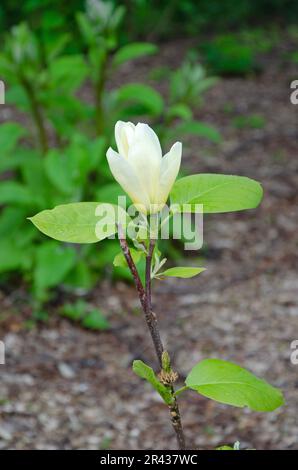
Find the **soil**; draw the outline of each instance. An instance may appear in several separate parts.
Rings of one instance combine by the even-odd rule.
[[[291,363],[291,342],[298,339],[297,223],[298,215],[298,141],[297,137],[298,107],[290,103],[290,81],[298,77],[297,67],[285,58],[288,45],[282,44],[263,58],[265,67],[261,74],[242,78],[224,78],[209,92],[196,117],[218,127],[223,137],[222,143],[215,145],[194,137],[185,141],[183,167],[193,172],[215,172],[248,176],[261,181],[264,188],[264,199],[260,208],[242,213],[222,214],[205,217],[204,224],[205,249],[203,263],[207,270],[192,280],[167,280],[154,285],[154,308],[157,313],[163,340],[173,359],[181,385],[191,366],[206,357],[215,357],[239,363],[284,391],[286,405],[272,413],[257,413],[216,403],[189,391],[182,394],[179,400],[188,446],[194,448],[213,448],[219,445],[240,441],[242,448],[272,449],[298,449],[298,366]],[[88,301],[106,312],[112,326],[109,331],[97,333],[87,331],[55,315],[46,323],[29,330],[23,327],[22,318],[29,312],[28,298],[21,288],[8,297],[3,291],[0,296],[2,322],[0,336],[6,344],[6,366],[0,366],[0,449],[176,449],[176,444],[167,411],[155,392],[131,372],[131,362],[137,358],[157,367],[152,347],[133,287],[120,282],[113,286],[106,280],[88,295]],[[153,67],[164,64],[174,66],[181,61],[189,45],[183,42],[163,45],[158,58],[139,62],[123,72],[124,80],[146,76]],[[236,127],[233,119],[237,116],[259,114],[265,119],[262,128]],[[193,251],[187,262],[195,265],[200,255]]]

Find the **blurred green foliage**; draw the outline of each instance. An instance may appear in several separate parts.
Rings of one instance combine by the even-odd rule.
[[[250,115],[242,116],[237,116],[233,118],[232,122],[235,127],[239,129],[249,128],[252,129],[262,129],[264,128],[266,124],[266,120],[265,119],[262,115],[258,114],[254,114]]]
[[[276,21],[282,26],[289,23],[296,24],[298,17],[298,3],[292,0],[237,0],[180,0],[129,0],[123,1],[115,0],[115,6],[125,5],[128,13],[125,17],[121,31],[121,37],[126,40],[149,37],[156,39],[180,35],[196,35],[200,32],[223,32],[255,25]],[[60,2],[56,0],[25,0],[21,2],[14,0],[2,0],[0,10],[0,26],[2,30],[6,29],[28,18],[31,25],[45,41],[50,41],[63,31],[72,32],[76,26],[73,19],[73,11],[84,11],[84,0],[74,0],[70,2]],[[69,45],[72,50],[78,50],[82,44],[78,38],[75,42]]]
[[[131,61],[157,52],[157,46],[147,42],[135,42],[121,45],[120,35],[125,15],[125,7],[98,0],[88,0],[86,11],[74,12],[79,38],[64,32],[61,23],[61,34],[44,41],[44,36],[34,32],[26,22],[15,25],[5,37],[0,57],[0,75],[7,85],[6,102],[21,112],[19,122],[5,122],[0,125],[0,146],[1,150],[0,171],[0,275],[3,282],[19,272],[31,288],[37,310],[49,297],[50,289],[58,285],[67,290],[91,288],[100,276],[127,276],[125,268],[116,272],[110,265],[119,250],[117,241],[83,246],[60,244],[41,235],[26,219],[41,210],[69,202],[81,201],[116,202],[121,190],[111,176],[105,157],[107,147],[114,144],[114,125],[117,120],[150,121],[160,135],[165,146],[191,133],[218,143],[220,136],[217,130],[194,119],[193,112],[202,102],[203,93],[215,83],[215,79],[207,76],[205,71],[195,58],[189,59],[177,70],[167,70],[168,94],[167,100],[154,88],[143,82],[124,83],[122,79],[121,66]],[[68,46],[76,42],[83,44],[83,50],[70,53]],[[91,325],[95,318],[93,313],[87,321]],[[37,6],[38,2],[24,2],[28,5]],[[63,8],[57,1],[57,11]],[[110,86],[116,82],[118,86]]]
[[[79,300],[74,303],[67,303],[63,305],[60,311],[61,316],[62,316],[80,324],[82,326],[88,329],[95,330],[106,330],[110,327],[109,323],[107,319],[101,310],[94,308],[89,305],[83,300]]]
[[[19,273],[31,289],[38,313],[41,304],[49,298],[50,289],[61,284],[64,290],[89,290],[100,276],[128,278],[127,270],[124,266],[111,267],[111,262],[119,251],[117,241],[113,242],[82,246],[59,244],[42,236],[26,221],[26,217],[59,204],[84,200],[116,202],[121,190],[110,175],[105,156],[107,147],[114,144],[113,129],[117,119],[149,121],[159,134],[165,148],[175,140],[184,139],[189,133],[219,143],[221,136],[215,128],[195,119],[194,112],[202,103],[204,94],[218,80],[210,75],[244,75],[259,71],[258,55],[270,51],[279,41],[279,28],[270,26],[273,20],[280,26],[291,24],[287,29],[292,40],[297,41],[298,3],[290,0],[238,0],[135,0],[119,1],[75,0],[67,3],[56,0],[2,0],[0,7],[0,33],[2,44],[0,55],[0,77],[6,84],[6,103],[15,107],[19,122],[5,121],[0,126],[0,282],[6,282]],[[196,36],[196,52],[191,52],[176,71],[165,67],[152,70],[150,79],[157,79],[166,93],[162,95],[146,82],[122,80],[128,62],[159,52],[155,40],[181,36]],[[235,116],[232,122],[238,128],[261,128],[266,124],[262,115]],[[176,256],[177,250],[174,245],[168,245],[169,256]],[[208,41],[199,42],[202,33],[207,33]],[[197,53],[202,55],[204,66],[199,63]],[[297,61],[297,54],[293,52],[290,59]]]
[[[213,40],[201,46],[205,60],[211,69],[216,73],[220,75],[244,75],[255,70],[256,66],[255,56],[252,47],[239,43],[237,38],[233,35],[218,36]]]
[[[233,75],[240,76],[261,71],[261,66],[258,60],[259,55],[270,52],[278,43],[280,39],[280,32],[277,27],[272,26],[265,30],[260,28],[244,29],[238,32],[216,35],[211,40],[200,43],[199,48],[203,56],[205,63],[214,74],[226,76]]]

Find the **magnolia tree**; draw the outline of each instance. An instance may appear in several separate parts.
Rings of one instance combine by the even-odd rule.
[[[182,233],[181,225],[194,224],[193,216],[201,215],[195,221],[192,235],[201,230],[202,214],[244,210],[257,207],[262,197],[262,188],[258,182],[245,177],[217,174],[198,174],[184,177],[176,181],[181,162],[182,146],[180,142],[175,143],[167,154],[163,156],[158,137],[148,125],[117,122],[115,129],[115,136],[118,152],[109,147],[107,157],[111,172],[130,198],[130,205],[120,197],[118,206],[101,202],[81,202],[58,206],[51,210],[44,210],[30,219],[41,232],[57,240],[74,243],[94,243],[109,237],[118,237],[121,249],[114,261],[115,266],[128,266],[134,280],[147,326],[151,336],[160,369],[156,373],[150,366],[138,359],[133,362],[133,371],[154,388],[170,411],[170,417],[180,450],[187,448],[177,399],[188,389],[218,402],[238,407],[246,406],[255,411],[271,412],[283,404],[282,392],[238,365],[219,359],[204,359],[191,369],[182,388],[175,387],[178,376],[172,365],[169,352],[164,348],[158,325],[157,314],[153,311],[151,295],[152,280],[170,277],[190,278],[204,271],[204,267],[172,267],[162,271],[165,261],[158,246],[158,242],[174,233]],[[141,260],[145,266],[145,273],[139,268]],[[186,219],[182,217],[185,213],[193,215]]]

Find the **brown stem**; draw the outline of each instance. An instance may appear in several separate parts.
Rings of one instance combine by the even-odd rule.
[[[146,322],[153,342],[160,367],[163,368],[162,357],[164,350],[158,327],[156,314],[152,311],[151,282],[151,265],[153,253],[154,252],[155,240],[151,239],[150,238],[148,252],[146,257],[145,290],[133,260],[127,242],[120,225],[119,224],[118,231],[119,239],[121,247],[129,268],[133,276],[145,316]],[[172,384],[168,385],[173,397],[173,403],[169,407],[172,425],[175,432],[179,448],[183,451],[186,447],[184,434],[182,426],[179,408],[176,397],[174,397],[174,388]]]
[[[95,118],[96,122],[96,127],[98,135],[102,135],[104,128],[104,122],[103,99],[103,94],[105,85],[106,77],[106,70],[108,57],[106,52],[102,59],[102,62],[100,66],[97,79],[95,83],[95,90],[96,112]]]
[[[143,310],[145,310],[146,302],[146,295],[142,282],[140,278],[134,262],[131,255],[127,242],[121,226],[119,223],[118,228],[118,233],[120,245],[127,263],[130,270],[134,279],[134,280],[138,293]]]
[[[172,425],[176,434],[176,437],[178,444],[180,450],[185,450],[186,446],[184,434],[182,425],[181,420],[180,412],[178,404],[176,397],[174,397],[174,400],[173,405],[169,406]],[[173,394],[174,390],[172,385],[171,388]]]
[[[44,120],[40,105],[38,102],[33,88],[29,81],[25,77],[21,77],[22,84],[26,92],[30,103],[32,114],[33,119],[37,130],[40,147],[43,153],[46,153],[48,149],[48,138],[44,122]]]
[[[148,327],[150,331],[156,352],[160,367],[162,367],[162,354],[164,350],[159,331],[158,327],[156,314],[152,310],[151,285],[151,266],[153,251],[154,251],[155,241],[151,239],[149,243],[149,247],[146,259],[145,287],[146,300],[145,307],[145,316]]]
[[[157,354],[158,359],[162,368],[162,354],[164,351],[163,345],[160,336],[156,316],[152,309],[151,282],[151,266],[155,243],[155,239],[150,239],[148,253],[146,257],[146,279],[145,283],[146,291],[146,305],[148,310],[147,314],[149,318],[150,324],[146,321],[151,332],[150,326],[154,332],[151,334],[155,347]],[[169,408],[172,425],[176,434],[177,441],[180,449],[182,450],[186,448],[184,434],[181,421],[180,412],[178,404],[176,397],[174,397],[173,404]],[[174,393],[174,389],[173,384],[169,386],[173,397]]]

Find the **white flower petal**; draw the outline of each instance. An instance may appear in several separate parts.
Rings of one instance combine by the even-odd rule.
[[[147,208],[151,205],[148,197],[141,184],[137,175],[127,159],[126,159],[120,155],[111,148],[109,148],[107,152],[107,158],[109,165],[111,171],[115,179],[129,196],[132,200],[134,204],[142,205]]]
[[[171,148],[170,150],[162,159],[160,178],[159,185],[158,198],[158,202],[162,203],[166,201],[173,185],[177,177],[180,168],[182,152],[182,145],[180,142],[176,142]]]
[[[158,138],[152,129],[148,125],[139,123],[136,127],[133,141],[129,149],[128,158],[129,161],[138,176],[143,188],[147,193],[151,203],[154,203],[157,195],[162,157],[160,144]]]
[[[142,142],[144,146],[148,148],[148,154],[150,154],[152,159],[157,160],[161,160],[162,156],[162,152],[160,144],[158,137],[154,131],[146,124],[138,123],[135,129],[134,141]]]
[[[135,126],[133,123],[129,122],[118,121],[115,126],[115,138],[117,146],[119,152],[122,156],[127,158],[128,156],[129,147],[132,141],[133,141],[135,130]]]

